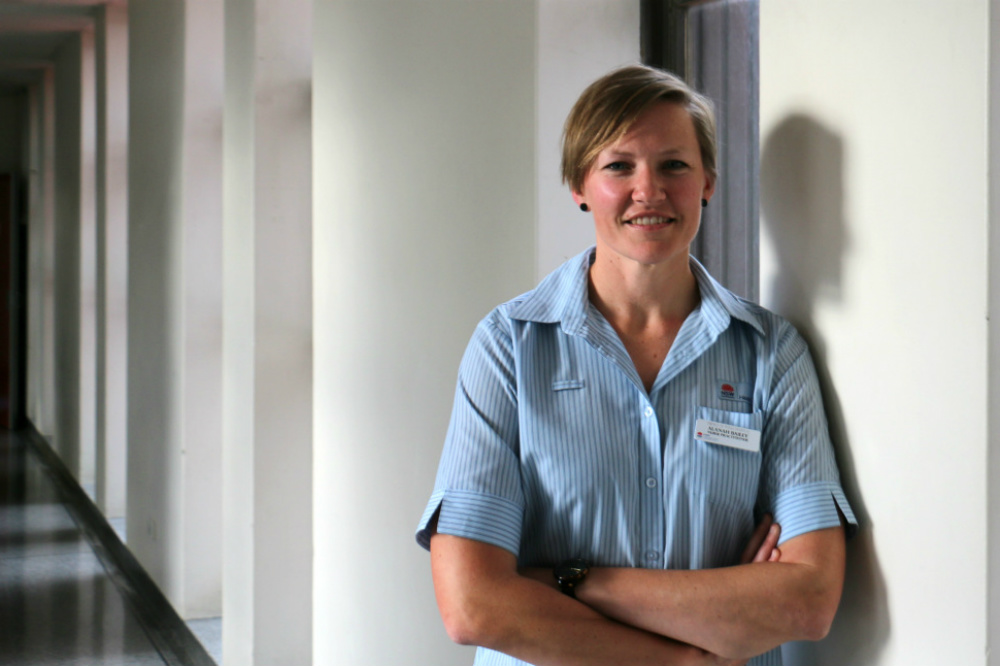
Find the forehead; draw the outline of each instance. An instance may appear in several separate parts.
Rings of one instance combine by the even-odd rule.
[[[687,109],[682,105],[675,102],[664,101],[655,103],[642,112],[625,134],[619,140],[607,145],[602,152],[630,152],[637,149],[679,150],[690,149],[698,150],[698,141],[693,121]]]

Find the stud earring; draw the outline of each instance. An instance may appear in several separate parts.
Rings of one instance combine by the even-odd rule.
[[[588,212],[589,208],[586,203],[582,203],[578,206],[582,212]]]
[[[701,201],[701,205],[703,208],[707,207],[708,203],[708,200],[703,198]]]

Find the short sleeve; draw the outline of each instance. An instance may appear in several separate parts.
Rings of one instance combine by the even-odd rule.
[[[437,532],[473,539],[501,547],[517,555],[519,550],[524,507],[518,451],[518,414],[515,361],[507,321],[494,311],[476,329],[461,362],[451,418],[432,495],[425,509],[416,534],[417,543],[428,549],[435,516]]]
[[[847,519],[849,535],[857,529],[857,521],[841,487],[815,368],[805,342],[790,325],[786,324],[777,344],[772,388],[766,408],[762,445],[763,461],[759,503],[766,510],[770,511],[782,527],[781,542],[808,532],[840,525],[839,512]]]

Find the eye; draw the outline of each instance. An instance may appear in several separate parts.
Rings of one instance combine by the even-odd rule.
[[[682,170],[687,169],[689,165],[681,160],[672,159],[664,162],[662,168],[666,171],[678,171]]]
[[[622,161],[615,161],[605,165],[603,168],[606,170],[615,172],[624,171],[630,169],[630,165],[626,162]]]

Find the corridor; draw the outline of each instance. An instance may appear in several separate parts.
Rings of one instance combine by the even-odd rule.
[[[167,604],[80,489],[42,444],[34,444],[28,431],[0,430],[0,663],[7,665],[127,666],[188,664],[215,665],[215,661]],[[202,639],[212,645],[212,635]]]

